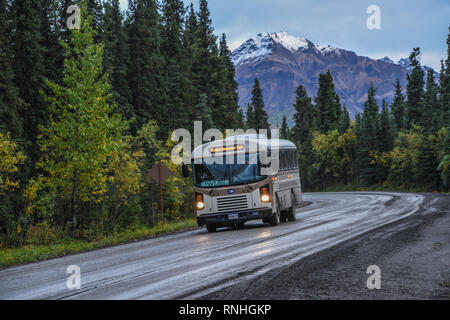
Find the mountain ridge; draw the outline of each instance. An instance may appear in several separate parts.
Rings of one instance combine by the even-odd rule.
[[[390,104],[394,95],[394,85],[398,78],[404,88],[406,84],[406,75],[410,71],[408,58],[401,59],[396,63],[388,57],[376,59],[358,55],[353,51],[326,45],[317,45],[305,38],[293,36],[283,31],[278,33],[270,32],[264,32],[250,38],[232,52],[232,59],[236,69],[236,80],[239,85],[240,104],[245,108],[251,99],[251,89],[253,85],[254,78],[258,78],[262,88],[267,110],[272,119],[277,119],[282,114],[290,116],[294,113],[295,89],[300,84],[304,85],[310,97],[315,97],[318,89],[318,77],[320,73],[325,73],[329,69],[333,77],[338,95],[341,97],[341,102],[346,105],[352,116],[362,111],[370,81],[377,87],[377,98],[380,104],[382,99],[386,99]],[[423,65],[425,71],[432,68]]]

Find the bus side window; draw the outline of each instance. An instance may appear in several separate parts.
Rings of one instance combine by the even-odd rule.
[[[294,157],[295,165],[295,169],[298,169],[298,155],[296,151],[294,151],[294,155],[295,159]]]
[[[290,152],[288,149],[286,152],[286,170],[289,170],[290,168]]]
[[[291,170],[294,169],[294,152],[293,150],[289,152],[290,156],[289,158],[290,160],[290,168]]]
[[[279,159],[280,171],[283,171],[284,169],[284,162],[283,151],[281,150],[279,150]]]
[[[286,169],[286,152],[283,150],[280,151],[281,165],[281,171],[285,171]]]

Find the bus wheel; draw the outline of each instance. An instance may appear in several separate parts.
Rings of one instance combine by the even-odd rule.
[[[288,209],[287,214],[287,219],[292,222],[295,221],[296,221],[296,215],[294,201],[291,201],[291,207]]]
[[[208,233],[211,233],[216,232],[217,226],[214,224],[206,224],[206,226]]]
[[[272,226],[276,226],[280,224],[280,213],[279,206],[277,206],[277,210],[276,211],[271,218],[268,219],[268,221]]]

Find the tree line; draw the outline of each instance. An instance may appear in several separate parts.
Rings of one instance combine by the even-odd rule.
[[[159,160],[177,173],[164,186],[166,216],[170,221],[192,216],[192,184],[178,176],[178,168],[169,161],[173,143],[168,139],[175,128],[193,129],[194,120],[203,120],[203,128],[213,127],[221,129],[242,127],[244,118],[239,106],[235,71],[225,34],[218,38],[214,33],[207,0],[199,0],[198,10],[191,4],[186,8],[182,0],[130,0],[127,10],[121,11],[119,0],[83,0],[74,2],[67,0],[0,0],[0,242],[7,246],[48,243],[64,237],[93,240],[139,225],[154,225],[158,223],[159,200],[158,189],[148,176],[148,170]],[[66,8],[75,3],[81,8],[81,29],[70,29],[66,23],[71,13]]]
[[[285,116],[280,129],[281,136],[297,143],[299,151],[299,163],[303,187],[307,190],[343,189],[368,188],[433,191],[448,191],[450,187],[449,163],[450,149],[450,32],[447,40],[448,52],[446,60],[441,62],[439,81],[435,79],[433,70],[429,70],[426,74],[420,64],[420,48],[414,48],[409,58],[413,69],[408,73],[406,88],[402,88],[398,79],[394,87],[395,96],[390,106],[384,99],[380,107],[377,102],[375,86],[369,85],[363,113],[356,114],[354,122],[351,120],[347,108],[341,105],[339,97],[335,91],[331,71],[320,75],[317,96],[313,99],[309,97],[305,88],[300,84],[296,91],[294,126],[289,129]]]

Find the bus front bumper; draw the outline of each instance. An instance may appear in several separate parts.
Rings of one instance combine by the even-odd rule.
[[[199,226],[203,226],[206,224],[214,224],[218,226],[226,226],[233,225],[251,220],[255,220],[272,217],[272,208],[265,208],[263,209],[255,209],[246,211],[234,212],[218,213],[201,215],[197,217],[197,221]]]

